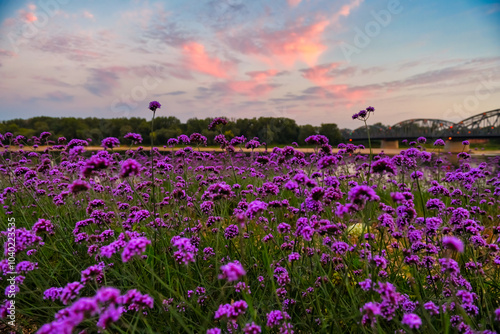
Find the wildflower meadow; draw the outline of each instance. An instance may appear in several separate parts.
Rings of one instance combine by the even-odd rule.
[[[443,139],[409,138],[409,144],[396,155],[361,154],[362,145],[341,144],[333,148],[322,134],[310,136],[302,143],[265,149],[260,138],[230,137],[223,133],[228,120],[221,117],[212,120],[209,129],[217,131],[218,150],[200,150],[208,141],[199,133],[185,134],[143,149],[140,134],[130,133],[121,138],[104,138],[100,150],[90,150],[86,139],[55,137],[46,131],[30,139],[6,133],[0,135],[3,148],[0,155],[1,240],[3,249],[0,265],[0,313],[2,333],[208,333],[500,333],[500,180],[499,157],[481,157],[465,150],[454,157],[443,150]],[[376,116],[375,108],[369,107],[352,117],[354,122]],[[154,116],[162,107],[155,100],[149,104],[154,135]],[[301,144],[316,147],[311,155],[300,150]]]

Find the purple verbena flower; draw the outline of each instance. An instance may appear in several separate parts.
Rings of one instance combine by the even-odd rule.
[[[149,104],[149,109],[153,111],[154,112],[159,108],[161,108],[161,104],[157,101],[151,101]]]
[[[147,239],[144,237],[139,237],[130,240],[125,247],[122,253],[122,260],[123,262],[127,262],[133,257],[140,254],[144,253],[146,249],[147,245],[151,244],[151,241]]]
[[[409,313],[404,315],[402,320],[401,323],[408,326],[412,329],[417,329],[422,325],[422,321],[420,317],[418,315],[411,313]]]
[[[442,240],[443,246],[444,247],[460,253],[464,252],[464,245],[462,241],[458,238],[453,236],[444,236]]]
[[[238,280],[246,274],[246,272],[243,268],[241,264],[239,262],[235,261],[236,262],[231,262],[219,268],[223,271],[221,275],[219,275],[219,279],[226,279],[229,281],[234,281]]]
[[[125,178],[135,175],[139,175],[141,166],[136,160],[132,159],[128,159],[124,161],[123,161],[121,165],[120,177]]]

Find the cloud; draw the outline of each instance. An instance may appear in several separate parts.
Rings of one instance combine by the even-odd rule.
[[[484,73],[499,73],[497,69],[500,62],[500,57],[490,57],[488,58],[478,58],[461,61],[455,65],[435,70],[429,70],[400,79],[364,85],[336,84],[329,83],[328,79],[335,77],[335,72],[340,72],[356,74],[377,73],[385,69],[378,67],[373,67],[366,69],[359,69],[352,67],[344,68],[330,64],[320,65],[312,68],[301,70],[304,76],[319,85],[310,87],[302,91],[302,95],[286,95],[283,101],[298,100],[311,100],[315,98],[332,99],[351,103],[365,101],[370,98],[382,98],[393,92],[400,92],[409,93],[415,91],[420,97],[426,89],[441,94],[452,87],[467,84],[479,83]],[[398,69],[402,65],[396,65]]]
[[[8,18],[7,18],[3,21],[2,26],[5,27],[13,27],[16,23],[16,19],[11,17],[10,17]]]
[[[280,72],[273,69],[263,71],[253,71],[244,73],[251,78],[247,80],[228,80],[221,82],[214,82],[209,88],[199,87],[198,90],[201,94],[200,96],[219,95],[225,96],[238,95],[254,98],[263,97],[267,95],[276,88],[280,87],[280,84],[272,83],[269,81],[274,77],[288,73],[284,71]]]
[[[260,60],[270,64],[281,64],[291,68],[296,63],[300,61],[312,66],[316,64],[318,58],[323,52],[327,50],[327,46],[321,41],[323,32],[329,24],[329,20],[321,20],[311,23],[306,22],[302,17],[292,22],[287,23],[284,28],[276,30],[268,29],[241,30],[234,34],[226,37],[226,43],[234,50],[247,55],[257,55]]]
[[[32,43],[31,46],[36,49],[45,52],[60,55],[62,55],[71,60],[83,62],[84,61],[99,60],[105,56],[103,45],[101,45],[89,35],[77,34],[64,34],[66,35],[52,36],[44,39],[40,38]]]
[[[90,69],[91,74],[90,75],[83,87],[88,91],[94,95],[99,96],[112,95],[113,89],[119,87],[119,73],[125,73],[128,69],[121,67],[115,67],[113,68]]]
[[[301,1],[302,0],[287,0],[288,5],[291,7],[295,7],[299,5]]]
[[[317,85],[322,86],[330,84],[335,78],[339,78],[352,76],[357,73],[360,72],[364,74],[374,73],[378,70],[374,68],[363,69],[361,70],[356,67],[350,66],[345,67],[339,62],[334,62],[332,63],[323,64],[304,69],[299,70],[302,74],[303,77],[311,81]]]
[[[120,16],[123,22],[134,23],[140,25],[139,29],[145,29],[148,27],[149,23],[154,21],[155,12],[159,11],[146,6],[141,6],[143,7],[138,7],[131,10],[124,11],[120,12]]]
[[[54,78],[39,76],[35,76],[32,78],[45,84],[47,84],[53,86],[66,88],[70,87],[74,87],[74,85],[69,84],[60,80]]]
[[[30,3],[25,7],[27,7],[26,9],[22,9],[18,11],[19,14],[22,19],[26,22],[33,22],[37,20],[37,17],[34,12],[36,9],[37,8],[35,4]]]
[[[137,84],[143,83],[145,79],[163,79],[168,78],[169,70],[166,66],[166,64],[157,64],[155,65],[121,66],[113,66],[89,69],[90,74],[87,79],[83,87],[92,94],[98,96],[105,96],[113,94],[113,90],[119,87],[122,79],[127,78],[135,79],[139,78]]]
[[[279,71],[275,69],[269,69],[271,70],[261,71],[256,71],[246,72],[245,74],[256,80],[263,80],[271,77],[284,75],[290,73],[286,71]]]
[[[183,95],[187,93],[188,92],[182,91],[171,91],[173,92],[169,92],[161,94],[157,94],[155,95],[156,97],[165,96],[174,96]]]
[[[500,3],[494,3],[490,5],[489,6],[487,12],[487,14],[493,14],[499,12],[500,12]]]
[[[254,80],[239,80],[241,81],[236,81],[218,82],[213,84],[212,89],[218,91],[228,94],[236,93],[237,94],[255,98],[264,96],[270,93],[274,89],[280,86],[279,84],[270,84],[265,82],[261,82]]]
[[[91,20],[94,20],[94,16],[91,12],[87,11],[84,11],[83,13],[83,17]]]
[[[27,22],[33,22],[37,20],[37,18],[35,14],[30,12],[26,12],[28,13],[24,13],[23,16]]]
[[[16,56],[17,55],[13,52],[8,50],[2,49],[0,49],[0,57],[11,58]]]
[[[371,89],[369,87],[357,86],[350,86],[346,84],[332,84],[319,87],[321,86],[316,86],[308,88],[303,91],[303,94],[314,95],[329,99],[334,99],[347,100],[352,103],[356,101],[364,101],[367,97],[372,95]]]
[[[48,93],[46,96],[47,100],[57,102],[69,102],[73,101],[74,97],[75,96],[72,96],[60,91],[56,91],[54,92]]]
[[[29,99],[28,102],[32,102],[30,103],[43,101],[56,102],[71,102],[74,100],[74,96],[68,94],[61,91],[55,91],[53,92],[47,93],[45,96],[41,97],[34,97]]]
[[[169,63],[163,63],[163,64],[166,68],[167,73],[171,76],[178,79],[189,80],[190,80],[194,79],[193,75],[188,71],[187,71],[181,66],[177,64]]]
[[[250,14],[250,11],[243,0],[210,0],[200,9],[200,20],[204,25],[216,30],[220,30],[240,22]]]
[[[191,42],[195,41],[196,37],[191,33],[181,28],[177,22],[167,22],[155,21],[142,33],[141,40],[142,47],[146,52],[153,53],[157,53],[162,51],[165,47],[165,45],[176,47],[180,47]]]
[[[435,70],[429,70],[408,77],[404,79],[382,82],[380,86],[390,90],[395,90],[403,88],[409,89],[424,88],[446,88],[455,85],[460,85],[466,83],[478,82],[478,78],[487,73],[498,73],[500,62],[500,57],[487,57],[483,58],[475,58],[462,61],[455,65],[442,68]]]
[[[320,65],[305,69],[301,69],[300,72],[302,72],[302,76],[320,86],[325,85],[330,82],[333,77],[332,70],[340,66],[340,63],[331,63],[327,64]]]
[[[364,0],[352,0],[352,1],[342,6],[332,17],[332,22],[337,23],[341,17],[345,17],[349,16],[354,9],[360,6],[363,1]]]
[[[204,45],[196,42],[190,42],[183,45],[182,50],[183,54],[183,58],[182,62],[184,67],[188,70],[196,72],[218,78],[228,78],[235,70],[235,64],[232,62],[222,60],[214,56],[210,56],[205,50]]]

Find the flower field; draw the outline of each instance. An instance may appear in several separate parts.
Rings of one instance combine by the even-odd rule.
[[[425,137],[411,143],[396,156],[358,154],[361,147],[351,144],[340,144],[338,153],[333,153],[326,137],[314,134],[305,143],[316,146],[314,154],[305,154],[294,145],[245,154],[239,148],[257,148],[264,144],[257,138],[227,137],[222,134],[226,119],[216,117],[210,127],[221,131],[216,140],[222,147],[216,153],[196,150],[207,142],[201,134],[182,135],[159,145],[171,147],[171,151],[145,150],[139,146],[115,153],[112,148],[141,143],[141,136],[131,133],[121,138],[105,138],[100,151],[86,152],[87,140],[56,138],[46,132],[30,140],[3,133],[0,138],[4,146],[0,162],[1,240],[4,247],[0,263],[0,286],[5,293],[0,306],[0,319],[9,331],[46,333],[436,333],[500,333],[500,173],[498,156],[478,161],[466,151],[458,154],[458,164],[451,164],[438,139],[432,149],[422,149]],[[371,107],[352,118],[364,119],[375,111]],[[45,151],[37,150],[38,145],[50,145]],[[10,324],[15,309],[15,327]]]

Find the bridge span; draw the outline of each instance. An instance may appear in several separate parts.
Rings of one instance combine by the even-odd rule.
[[[456,123],[450,121],[439,119],[425,119],[421,118],[402,121],[391,126],[385,126],[378,124],[369,126],[370,136],[371,139],[382,140],[382,148],[398,148],[399,141],[406,139],[410,141],[415,140],[420,137],[424,137],[428,139],[441,139],[446,140],[451,149],[454,142],[460,142],[466,139],[481,139],[500,138],[500,109],[495,109],[472,116]],[[368,140],[367,129],[363,126],[353,130],[342,130],[342,134],[346,140]],[[460,150],[464,149],[460,144]]]

